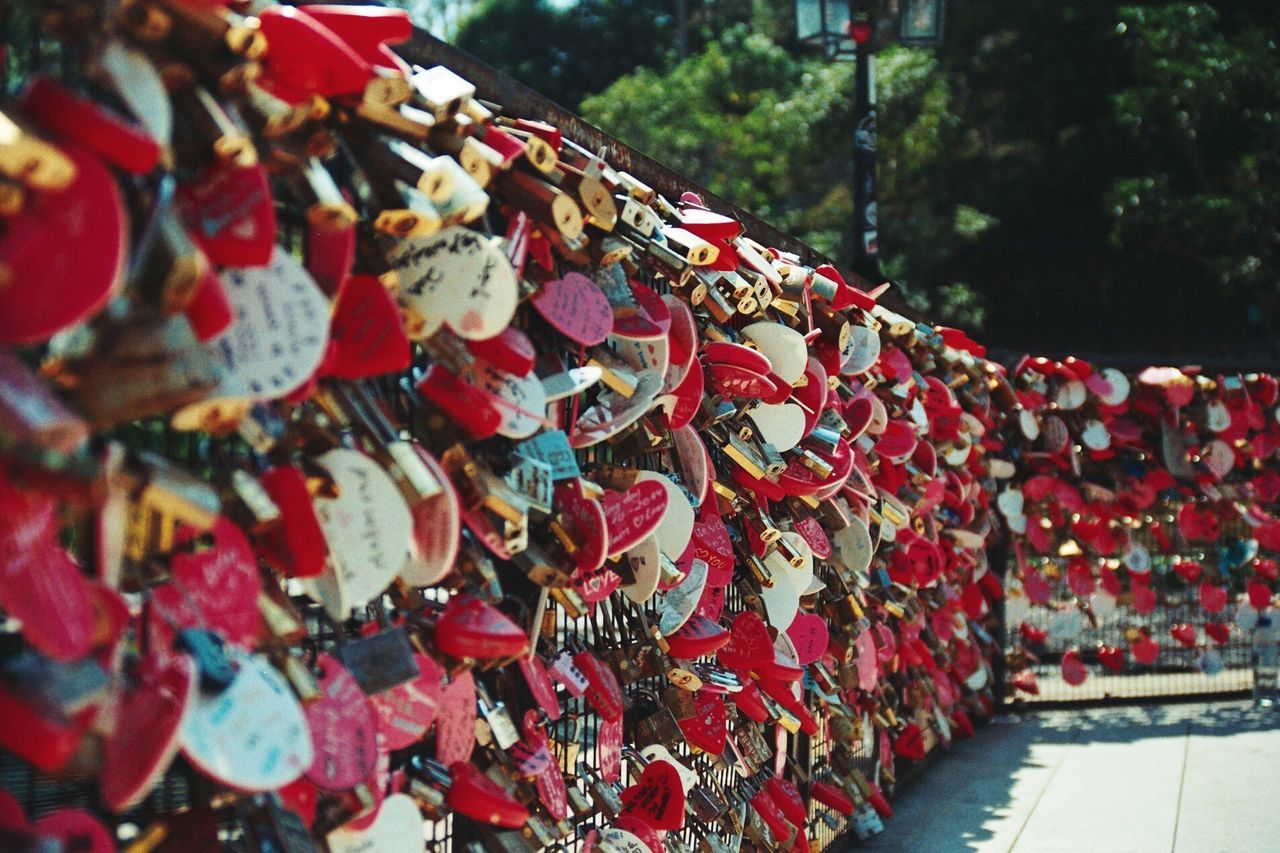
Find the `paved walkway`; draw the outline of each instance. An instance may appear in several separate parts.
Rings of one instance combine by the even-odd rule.
[[[1184,853],[1280,851],[1280,709],[1254,711],[1246,702],[1225,702],[1045,712],[1002,718],[941,757],[895,802],[895,817],[886,822],[886,832],[858,848],[939,853],[950,851],[1011,851],[1025,853],[1094,851]]]

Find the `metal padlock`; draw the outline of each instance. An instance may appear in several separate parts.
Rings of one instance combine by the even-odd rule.
[[[520,741],[520,735],[503,702],[493,701],[484,685],[477,683],[476,688],[478,710],[488,726],[499,749],[506,751]]]
[[[641,746],[660,744],[672,748],[683,741],[683,735],[676,719],[671,710],[664,705],[652,691],[641,691],[637,699],[637,705],[633,710],[639,717],[636,723],[636,745]]]

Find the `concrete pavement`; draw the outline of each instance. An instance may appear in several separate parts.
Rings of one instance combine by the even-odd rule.
[[[945,852],[962,851],[1037,853],[1112,851],[1119,853],[1244,853],[1280,850],[1280,709],[1254,710],[1245,701],[1042,712],[1002,718],[940,758],[894,802],[895,817],[886,822],[886,833],[857,847],[879,850]]]

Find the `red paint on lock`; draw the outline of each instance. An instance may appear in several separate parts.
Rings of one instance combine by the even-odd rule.
[[[410,346],[396,301],[378,278],[366,275],[348,276],[340,287],[330,327],[330,352],[322,371],[326,375],[346,379],[358,379],[404,370],[410,363]]]
[[[255,267],[269,264],[275,244],[277,225],[274,203],[265,167],[259,165],[240,167],[229,161],[215,160],[201,169],[191,181],[178,184],[177,199],[191,237],[213,262],[221,266]]]
[[[124,171],[137,175],[149,174],[160,162],[162,151],[160,145],[141,128],[107,112],[96,103],[79,95],[45,75],[39,74],[30,79],[19,98],[19,105],[26,115],[43,128],[82,145],[102,160]]]
[[[616,677],[611,668],[590,651],[585,649],[573,655],[574,664],[588,680],[588,685],[585,695],[589,703],[606,721],[615,722],[621,720],[625,705],[625,701]]]
[[[637,781],[622,792],[623,811],[620,816],[638,818],[655,830],[678,830],[683,828],[685,820],[685,794],[678,770],[669,762],[657,759],[645,767]]]
[[[484,660],[512,657],[528,651],[528,638],[522,629],[504,614],[481,598],[466,593],[450,598],[436,624],[434,637],[437,647],[446,654],[459,659],[471,658]]]
[[[446,794],[446,804],[450,809],[474,820],[496,826],[514,829],[523,828],[531,816],[526,808],[508,795],[503,789],[468,762],[455,762],[449,766],[451,783]]]

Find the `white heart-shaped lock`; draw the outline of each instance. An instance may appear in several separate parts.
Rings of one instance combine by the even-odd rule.
[[[1099,451],[1107,449],[1111,443],[1111,436],[1106,426],[1101,420],[1091,419],[1086,421],[1081,434],[1083,444],[1091,450]]]
[[[1104,368],[1102,372],[1103,378],[1110,387],[1109,393],[1099,396],[1103,403],[1109,406],[1117,406],[1123,403],[1128,399],[1131,389],[1128,377],[1122,372],[1115,368]]]
[[[298,779],[311,765],[314,755],[311,734],[302,707],[286,679],[266,660],[227,646],[227,655],[238,669],[230,685],[217,694],[200,693],[184,722],[180,737],[181,747],[190,762],[204,774],[224,785],[244,791],[265,791],[277,789]]]
[[[637,481],[652,481],[660,483],[667,492],[667,508],[662,520],[655,531],[654,536],[661,551],[672,560],[678,559],[687,548],[692,535],[695,518],[694,509],[684,491],[667,477],[654,471],[640,471],[637,475]]]
[[[1085,627],[1086,621],[1082,613],[1074,607],[1069,607],[1054,613],[1049,622],[1049,636],[1054,639],[1065,640],[1073,640],[1078,637]]]
[[[506,255],[493,238],[459,226],[450,226],[430,236],[404,238],[387,256],[400,279],[400,297],[406,308],[422,323],[414,332],[417,337],[430,337],[446,322],[461,338],[486,340],[499,334],[509,325],[516,309],[518,290],[514,272]]]
[[[865,573],[870,565],[874,549],[867,524],[860,519],[855,517],[850,519],[849,525],[832,535],[831,540],[834,558],[845,565],[848,570],[855,574]]]
[[[806,423],[803,410],[793,403],[771,404],[759,403],[748,409],[748,414],[763,439],[774,445],[779,452],[785,452],[795,447],[804,436]]]
[[[381,804],[374,822],[363,829],[340,827],[329,833],[327,840],[331,853],[400,853],[404,851],[421,851],[425,849],[425,823],[421,813],[413,799],[405,794],[397,793],[386,798]]]
[[[808,350],[803,336],[797,331],[782,324],[770,322],[757,322],[742,328],[742,334],[762,352],[769,360],[774,374],[790,385],[794,385],[803,376],[808,360]]]
[[[1007,518],[1023,515],[1025,501],[1023,493],[1019,488],[1009,488],[999,494],[996,501],[997,507],[1003,515]]]
[[[640,340],[612,335],[607,340],[614,348],[617,354],[624,362],[637,371],[653,371],[664,379],[669,366],[669,342],[666,336]]]
[[[481,360],[476,360],[466,370],[465,380],[471,384],[483,389],[497,400],[497,407],[503,418],[497,430],[499,434],[512,439],[523,439],[532,436],[543,426],[542,418],[546,409],[547,401],[543,382],[533,373],[520,377],[504,372]]]
[[[1208,442],[1201,451],[1201,458],[1205,465],[1214,476],[1221,479],[1231,472],[1235,465],[1235,454],[1230,445],[1220,439],[1215,439]]]
[[[123,45],[121,41],[113,39],[108,41],[98,57],[102,67],[110,78],[116,92],[154,140],[167,147],[172,141],[173,118],[171,100],[163,81],[152,62],[141,52]]]
[[[352,608],[362,607],[382,593],[406,565],[410,553],[413,522],[411,513],[395,483],[382,467],[361,452],[340,448],[327,452],[315,460],[332,478],[337,489],[337,497],[318,496],[312,502],[329,547],[329,556],[323,573],[318,578],[302,580],[306,593],[324,605],[326,611],[335,620],[347,619]]]
[[[881,350],[881,341],[878,333],[870,328],[865,326],[855,324],[850,326],[850,334],[845,347],[842,351],[840,373],[847,376],[860,375],[873,367],[879,358]]]
[[[1035,413],[1026,409],[1019,410],[1019,426],[1022,433],[1028,441],[1034,441],[1039,437],[1040,431],[1040,426],[1039,421]]]
[[[603,375],[602,368],[592,365],[588,365],[570,369],[566,371],[549,376],[542,379],[543,391],[545,400],[549,404],[584,392],[599,382]]]
[[[633,602],[644,603],[654,596],[659,583],[661,572],[661,556],[656,537],[651,535],[643,540],[636,546],[626,552],[625,557],[631,572],[635,579],[634,583],[621,587],[621,591]]]
[[[1067,411],[1073,411],[1082,407],[1087,400],[1087,389],[1083,382],[1073,379],[1062,383],[1058,386],[1055,397],[1055,401],[1060,409]]]
[[[704,560],[694,559],[687,576],[680,584],[669,590],[663,595],[657,606],[659,614],[659,629],[664,636],[669,636],[680,630],[692,615],[700,601],[707,582],[709,567]]]
[[[1211,431],[1219,433],[1229,429],[1231,425],[1231,416],[1229,408],[1222,401],[1213,401],[1206,406],[1206,424]]]
[[[1105,619],[1115,612],[1117,605],[1117,599],[1105,590],[1099,589],[1093,592],[1090,598],[1090,605],[1093,612],[1096,617],[1101,620]]]
[[[329,302],[309,274],[291,254],[276,245],[269,264],[262,267],[227,267],[221,274],[227,299],[236,318],[232,326],[210,344],[212,350],[229,372],[254,400],[262,401],[284,397],[305,384],[319,366],[328,346]]]

